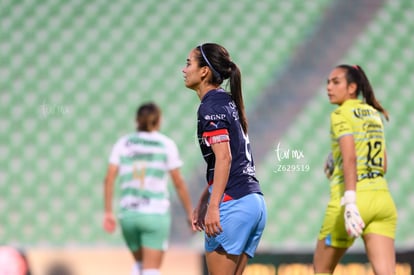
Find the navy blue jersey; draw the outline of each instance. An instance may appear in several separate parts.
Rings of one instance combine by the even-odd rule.
[[[209,184],[213,184],[215,161],[215,156],[212,149],[203,137],[210,135],[215,135],[228,134],[231,151],[232,159],[229,177],[224,193],[234,199],[237,199],[251,193],[261,193],[259,183],[255,176],[255,167],[251,152],[248,136],[244,133],[239,120],[239,115],[236,105],[229,94],[222,89],[216,89],[208,92],[202,99],[198,111],[198,138],[202,154],[207,164],[207,168],[206,179]]]

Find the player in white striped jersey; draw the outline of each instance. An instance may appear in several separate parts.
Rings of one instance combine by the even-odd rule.
[[[105,180],[105,206],[104,229],[110,233],[114,231],[116,226],[116,219],[113,213],[112,204],[113,192],[115,180],[119,177],[120,196],[118,218],[125,241],[133,255],[136,262],[131,274],[136,275],[159,275],[164,252],[167,248],[170,230],[171,218],[169,210],[170,204],[168,189],[168,181],[171,177],[179,197],[185,209],[189,225],[191,225],[192,209],[192,203],[184,180],[180,172],[180,168],[182,164],[177,147],[174,141],[159,132],[161,112],[158,106],[153,103],[148,103],[140,106],[137,112],[138,131],[122,137],[114,145],[110,156],[107,174]]]

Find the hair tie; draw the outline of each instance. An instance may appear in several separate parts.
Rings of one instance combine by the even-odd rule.
[[[219,75],[221,74],[217,72],[219,71],[216,71],[207,58],[203,50],[203,45],[202,43],[199,47],[204,60],[205,60],[208,65],[208,67],[212,70],[214,75],[220,79],[222,79],[221,75]]]
[[[359,67],[360,66],[356,65],[351,66],[355,69],[359,71]]]

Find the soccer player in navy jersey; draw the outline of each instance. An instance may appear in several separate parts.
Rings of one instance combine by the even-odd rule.
[[[201,101],[198,111],[198,138],[202,154],[207,164],[206,186],[193,213],[193,229],[205,232],[206,263],[210,274],[230,275],[237,274],[242,274],[249,258],[253,257],[258,245],[266,223],[266,207],[259,183],[255,175],[255,169],[247,132],[248,126],[243,102],[240,71],[237,65],[231,61],[228,51],[223,47],[214,43],[206,43],[195,48],[189,53],[183,73],[186,87],[195,91],[199,97]],[[220,85],[228,79],[230,86],[230,93],[224,90]]]

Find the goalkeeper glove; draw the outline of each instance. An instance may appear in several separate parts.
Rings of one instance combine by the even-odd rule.
[[[356,195],[355,191],[349,190],[344,193],[341,201],[341,205],[345,205],[344,215],[345,223],[346,230],[349,236],[357,238],[361,235],[365,226],[364,222],[361,217],[358,208],[356,204]]]
[[[330,152],[327,157],[325,163],[324,168],[324,172],[327,178],[330,180],[334,170],[334,162],[332,152]]]

